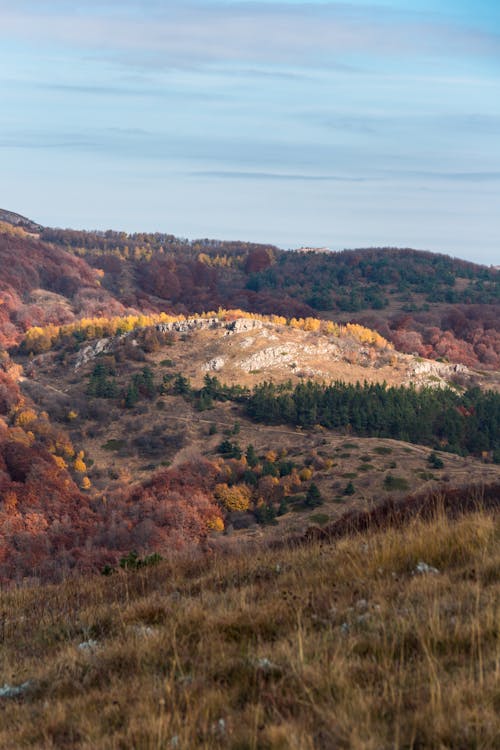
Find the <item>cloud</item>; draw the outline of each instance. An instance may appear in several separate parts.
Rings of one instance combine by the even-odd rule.
[[[161,98],[168,100],[173,99],[187,101],[227,101],[230,97],[220,92],[215,93],[197,90],[179,90],[167,86],[163,87],[140,86],[134,87],[117,85],[81,84],[62,84],[40,83],[27,84],[39,90],[44,90],[68,94],[110,97],[152,97],[156,99]]]
[[[190,173],[190,176],[200,178],[209,178],[233,180],[279,181],[292,182],[302,181],[305,182],[364,182],[367,180],[362,177],[357,177],[326,175],[298,174],[265,172],[229,171],[220,170],[216,171],[195,171]]]
[[[500,37],[497,33],[437,22],[433,17],[397,12],[381,7],[350,6],[343,3],[318,4],[314,3],[244,2],[180,2],[147,0],[143,3],[129,1],[117,3],[90,2],[75,9],[72,2],[18,2],[13,10],[13,3],[0,0],[2,19],[0,36],[36,44],[56,44],[109,54],[122,62],[138,66],[184,66],[225,62],[314,66],[338,65],[343,55],[363,57],[370,55],[380,58],[398,56],[498,56],[500,49]]]
[[[392,135],[403,132],[413,133],[426,131],[432,133],[446,132],[450,136],[458,134],[471,136],[475,135],[496,136],[500,135],[500,116],[475,113],[451,114],[436,114],[432,113],[424,115],[413,114],[395,114],[375,115],[370,113],[356,114],[339,112],[326,114],[306,112],[301,117],[306,121],[321,125],[331,131],[344,131],[363,135],[388,134]]]

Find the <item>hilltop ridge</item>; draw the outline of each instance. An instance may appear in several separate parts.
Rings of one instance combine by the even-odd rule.
[[[31,233],[37,233],[43,229],[42,225],[39,224],[24,216],[8,210],[0,208],[0,221],[22,228]]]

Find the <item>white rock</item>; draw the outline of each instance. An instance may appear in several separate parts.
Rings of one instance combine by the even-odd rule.
[[[224,366],[225,362],[224,358],[220,357],[219,358],[215,358],[211,360],[205,365],[203,366],[202,371],[220,371]]]
[[[82,348],[78,353],[75,364],[75,371],[83,365],[96,358],[99,354],[107,352],[111,350],[113,343],[111,338],[104,338]]]
[[[83,642],[79,644],[78,644],[77,648],[82,651],[94,651],[98,649],[99,647],[99,643],[94,640],[90,639],[88,640]]]
[[[239,333],[259,329],[263,327],[262,321],[249,318],[240,318],[227,324],[226,328],[233,333]]]
[[[6,683],[0,689],[0,698],[10,698],[17,697],[21,695],[28,690],[31,685],[31,681],[29,681],[17,686],[12,686]]]
[[[419,561],[416,566],[415,573],[424,574],[438,574],[441,572],[437,568],[433,567],[422,561]]]

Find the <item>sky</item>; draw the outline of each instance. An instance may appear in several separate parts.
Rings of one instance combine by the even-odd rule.
[[[393,245],[433,250],[487,264],[500,265],[500,2],[494,0],[348,0],[344,2],[276,0],[116,0],[0,0],[0,205],[49,226],[132,231],[160,231],[194,239],[202,237],[268,242],[284,247],[325,246],[336,249]]]

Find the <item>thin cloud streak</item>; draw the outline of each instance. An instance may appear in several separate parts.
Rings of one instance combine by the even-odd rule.
[[[364,56],[370,54],[379,58],[422,56],[458,56],[467,53],[479,57],[498,56],[500,52],[500,38],[498,34],[422,20],[373,8],[353,9],[341,4],[323,5],[310,4],[288,5],[277,3],[208,3],[202,4],[166,3],[153,20],[145,13],[139,18],[133,18],[117,9],[107,9],[106,13],[92,12],[92,6],[75,18],[75,11],[64,13],[65,3],[57,13],[38,11],[33,7],[24,12],[6,7],[2,14],[1,36],[33,43],[57,43],[67,47],[75,44],[82,49],[108,50],[125,62],[129,53],[131,63],[141,58],[146,62],[178,66],[225,61],[314,65],[338,64],[338,58],[344,54]]]

